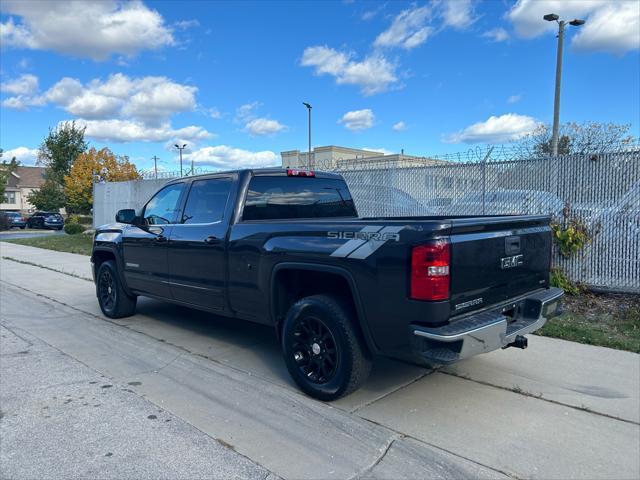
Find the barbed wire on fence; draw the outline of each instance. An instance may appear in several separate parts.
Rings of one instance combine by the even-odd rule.
[[[297,165],[283,165],[287,167],[307,168],[316,170],[335,171],[344,171],[370,169],[392,169],[396,168],[446,166],[468,164],[524,161],[549,159],[554,157],[547,154],[542,154],[527,144],[507,145],[491,145],[474,147],[458,152],[419,156],[401,154],[388,154],[372,157],[315,159],[312,152],[310,165],[303,164],[304,160],[299,157]],[[640,143],[621,143],[617,145],[606,144],[610,151],[600,151],[597,145],[591,145],[593,151],[588,153],[596,158],[600,155],[615,153],[629,153],[640,152]],[[169,179],[178,178],[182,175],[179,170],[167,171],[156,171],[152,169],[139,171],[142,179]],[[189,171],[183,171],[182,176],[187,176],[218,172],[223,170],[206,167],[195,167],[193,174]],[[582,153],[572,153],[561,157],[569,157],[573,155],[582,155]],[[277,167],[281,165],[275,164],[271,167]]]

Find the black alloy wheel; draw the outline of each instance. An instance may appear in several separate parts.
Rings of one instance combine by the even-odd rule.
[[[115,262],[112,260],[106,260],[99,265],[96,275],[96,292],[101,310],[107,317],[114,318],[120,318],[130,316],[134,314],[136,309],[137,297],[128,293],[123,287],[120,280]]]
[[[100,303],[103,309],[109,311],[113,311],[116,304],[117,296],[112,272],[108,269],[102,269],[98,282],[98,290]]]
[[[303,318],[297,325],[294,332],[293,357],[302,375],[306,376],[312,383],[325,383],[332,379],[335,374],[339,359],[339,351],[332,333],[324,323],[317,317],[311,316]]]
[[[347,301],[329,295],[313,295],[300,299],[291,306],[283,322],[281,339],[285,363],[291,376],[302,391],[315,398],[325,401],[335,400],[356,390],[368,377],[371,367],[371,356],[358,325],[358,319]]]

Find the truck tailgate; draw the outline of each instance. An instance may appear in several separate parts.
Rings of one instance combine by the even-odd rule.
[[[451,220],[451,273],[450,295],[451,315],[457,315],[498,303],[531,291],[548,286],[550,263],[551,239],[550,216],[505,216],[458,219]]]

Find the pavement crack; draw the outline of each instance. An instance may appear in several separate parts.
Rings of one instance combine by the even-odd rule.
[[[389,437],[385,445],[381,448],[378,456],[367,466],[360,471],[349,478],[349,480],[354,480],[360,478],[370,472],[382,461],[389,451],[394,443],[398,440],[404,437],[404,435],[399,433],[395,433]]]

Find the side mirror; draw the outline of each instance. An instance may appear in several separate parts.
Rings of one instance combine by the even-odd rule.
[[[117,223],[133,224],[136,217],[136,213],[134,209],[122,209],[117,212],[115,219]]]

